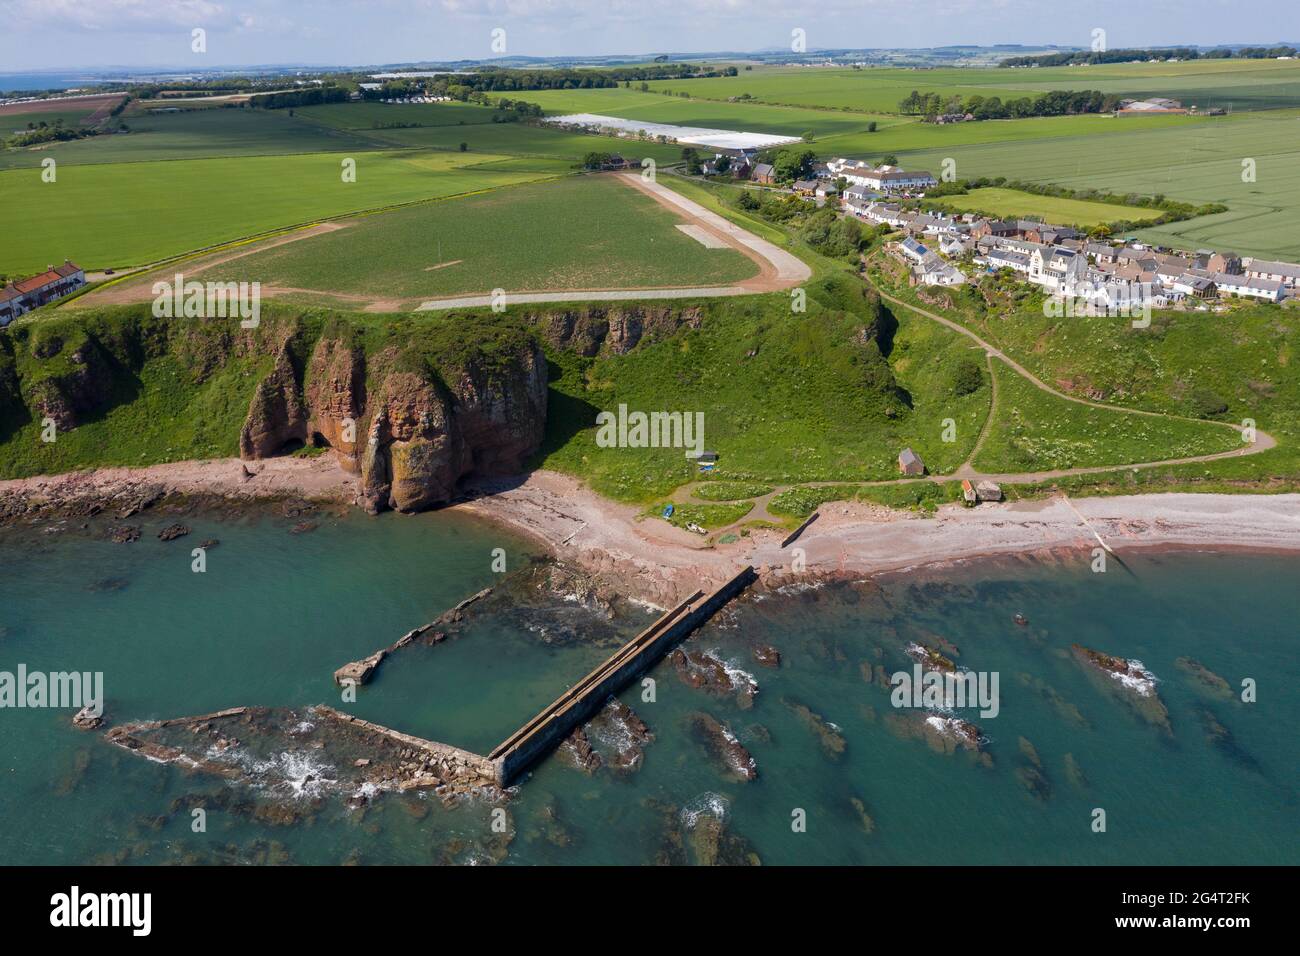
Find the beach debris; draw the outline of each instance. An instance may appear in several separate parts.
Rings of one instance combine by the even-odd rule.
[[[1140,660],[1119,658],[1072,643],[1071,650],[1076,660],[1083,664],[1088,673],[1109,678],[1103,685],[1119,696],[1145,721],[1172,736],[1172,730],[1167,709],[1156,691],[1157,679]]]
[[[696,712],[688,716],[687,721],[692,731],[708,753],[723,765],[728,774],[739,781],[746,782],[756,779],[758,775],[756,762],[750,753],[726,725],[705,712]]]
[[[1183,655],[1175,659],[1175,667],[1192,677],[1200,688],[1218,697],[1226,699],[1233,697],[1233,690],[1228,681],[1214,672],[1197,660]]]
[[[787,697],[781,697],[782,702],[817,738],[823,754],[830,759],[837,761],[842,757],[847,748],[846,740],[840,732],[840,728],[812,710],[800,701]]]

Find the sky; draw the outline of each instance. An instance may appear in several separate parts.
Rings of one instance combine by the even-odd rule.
[[[349,65],[490,58],[505,55],[570,56],[789,49],[793,29],[805,30],[808,48],[901,47],[1010,43],[1091,46],[1095,29],[1105,30],[1108,47],[1294,41],[1300,33],[1293,0],[1096,0],[1083,4],[1054,4],[1041,0],[0,0],[0,71],[109,67],[198,69],[261,64]],[[206,52],[193,51],[193,30],[205,30]]]

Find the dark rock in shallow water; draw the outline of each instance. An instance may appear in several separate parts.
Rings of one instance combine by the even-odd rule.
[[[189,527],[180,523],[173,523],[160,530],[157,536],[161,541],[170,541],[187,535],[191,532]]]
[[[131,526],[118,526],[110,529],[108,533],[109,540],[115,543],[129,543],[138,541],[141,535],[141,531],[139,527]]]
[[[1077,789],[1082,791],[1088,789],[1088,781],[1080,765],[1071,753],[1067,753],[1064,757],[1065,772],[1067,780]]]
[[[752,651],[755,661],[761,666],[772,668],[778,668],[781,663],[781,655],[777,649],[769,645],[760,645],[753,646]]]
[[[578,769],[590,775],[594,773],[602,764],[601,756],[593,748],[583,728],[579,727],[574,730],[561,744],[557,751],[560,756]]]
[[[1088,673],[1095,676],[1100,675],[1105,678],[1104,687],[1124,700],[1142,719],[1165,732],[1170,737],[1173,733],[1168,711],[1156,691],[1157,678],[1139,661],[1116,657],[1073,643],[1071,650],[1076,660],[1083,665]]]
[[[747,782],[757,778],[757,766],[753,757],[728,727],[707,713],[698,712],[687,717],[690,727],[707,751],[722,764],[728,773],[736,779]]]
[[[604,708],[583,728],[584,736],[591,741],[599,759],[616,771],[622,773],[633,772],[640,768],[644,757],[644,746],[654,740],[654,734],[632,709],[620,700],[611,697]]]
[[[678,648],[673,651],[670,658],[681,680],[689,686],[702,689],[719,696],[735,695],[736,703],[743,709],[749,709],[758,690],[758,683],[751,675],[737,667],[730,666],[711,652],[688,651]]]
[[[1206,740],[1221,751],[1225,755],[1246,769],[1262,773],[1262,769],[1256,759],[1238,746],[1230,730],[1220,722],[1217,716],[1207,707],[1198,707],[1197,712],[1205,731]]]

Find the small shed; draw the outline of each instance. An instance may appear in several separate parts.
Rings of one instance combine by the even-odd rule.
[[[925,471],[925,467],[923,462],[909,446],[899,454],[898,461],[900,472],[905,475],[924,475]]]
[[[978,500],[982,502],[987,501],[1000,501],[1004,498],[999,485],[993,481],[984,480],[976,483],[975,490]]]
[[[974,506],[978,501],[978,496],[975,488],[969,479],[963,479],[961,483],[962,496],[966,504]]]

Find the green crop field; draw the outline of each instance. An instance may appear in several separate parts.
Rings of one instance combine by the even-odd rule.
[[[906,121],[897,117],[748,103],[732,103],[674,97],[622,88],[608,89],[530,91],[518,93],[518,98],[541,106],[548,114],[559,115],[584,112],[679,125],[801,136],[807,131],[821,137],[864,130],[869,121],[875,120],[881,128]]]
[[[740,72],[736,77],[654,81],[649,84],[653,91],[688,92],[692,97],[723,100],[745,94],[763,102],[867,112],[894,112],[911,90],[932,91],[948,96],[997,96],[1004,100],[1055,90],[1093,89],[1140,98],[1158,95],[1182,99],[1187,105],[1241,109],[1264,109],[1300,105],[1300,61],[1202,60],[1179,63],[1135,63],[1025,69],[967,68],[912,69],[879,67],[861,69],[831,68],[758,67]]]
[[[267,155],[333,151],[368,151],[384,144],[353,133],[330,128],[289,116],[286,110],[266,110],[213,108],[179,113],[138,114],[126,118],[129,131],[33,148],[0,151],[0,168],[39,168],[42,160],[50,156],[61,164],[120,163],[249,155]]]
[[[1058,184],[1077,189],[1097,189],[1121,195],[1163,195],[1193,203],[1220,202],[1230,207],[1227,213],[1146,229],[1137,234],[1150,240],[1192,248],[1209,247],[1274,258],[1293,259],[1300,257],[1300,112],[1289,110],[1206,118],[1192,125],[1140,130],[1125,128],[1126,120],[1116,120],[1118,131],[1104,138],[1082,136],[991,145],[972,145],[899,154],[904,167],[938,167],[945,157],[954,158],[958,177],[1003,176],[1011,179]],[[1243,181],[1247,160],[1253,160],[1254,182]]]
[[[75,165],[59,168],[57,183],[42,183],[38,171],[14,170],[0,172],[0,191],[7,214],[25,227],[0,233],[0,271],[20,276],[69,257],[87,269],[138,264],[289,225],[411,201],[455,195],[553,176],[556,171],[545,164],[514,162],[507,157],[456,153],[391,151],[355,154],[357,182],[342,182],[341,156],[327,153],[108,165]]]
[[[469,151],[520,156],[547,157],[577,162],[590,152],[618,152],[637,159],[650,157],[659,162],[679,161],[682,147],[650,142],[639,142],[592,134],[574,133],[517,123],[374,130],[366,134],[394,147],[458,151],[461,143],[465,143]]]
[[[733,249],[708,249],[674,227],[682,220],[652,198],[606,175],[589,175],[495,191],[463,199],[424,204],[360,218],[343,229],[244,256],[203,275],[207,278],[259,281],[265,286],[316,290],[388,299],[491,292],[494,288],[517,291],[653,287],[724,284],[756,275],[757,265]]]
[[[422,104],[388,104],[370,101],[354,103],[336,103],[302,107],[295,110],[295,115],[339,129],[362,129],[383,128],[384,124],[409,123],[427,126],[473,125],[492,122],[497,112],[489,107],[457,102]]]
[[[962,212],[971,211],[1002,218],[1036,217],[1052,223],[1074,225],[1082,228],[1106,222],[1121,220],[1138,221],[1158,215],[1157,210],[1106,203],[1044,196],[1013,189],[987,187],[972,190],[966,194],[943,197],[939,202],[948,208]]]

